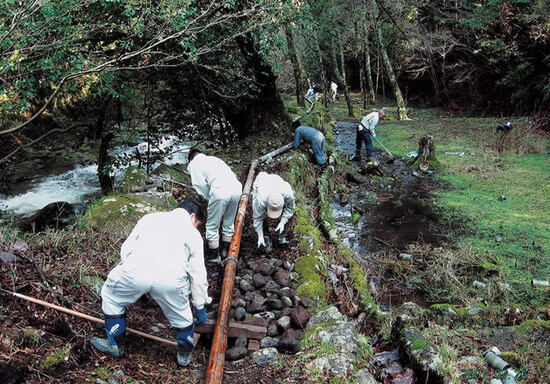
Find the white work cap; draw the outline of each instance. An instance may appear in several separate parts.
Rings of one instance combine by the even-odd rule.
[[[284,206],[284,199],[281,193],[277,191],[269,191],[267,198],[267,216],[274,219],[280,217],[282,213]]]

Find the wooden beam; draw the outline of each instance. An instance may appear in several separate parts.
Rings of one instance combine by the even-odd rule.
[[[254,325],[235,322],[229,322],[228,331],[228,337],[236,337],[243,336],[249,339],[253,339],[260,340],[266,336],[267,332],[266,327]],[[212,334],[214,331],[215,322],[212,318],[203,325],[195,327],[194,332],[202,334]]]

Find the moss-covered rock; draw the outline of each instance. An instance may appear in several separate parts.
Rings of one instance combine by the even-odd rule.
[[[117,191],[121,193],[127,193],[131,191],[132,187],[136,187],[140,186],[144,184],[148,178],[147,174],[146,174],[145,170],[138,168],[134,166],[131,166],[126,169],[123,178],[116,188]]]
[[[163,210],[160,206],[143,201],[133,196],[121,195],[110,195],[104,197],[96,203],[89,207],[82,219],[81,223],[84,228],[92,228],[96,230],[103,230],[118,233],[128,233],[139,219],[145,214]]]
[[[445,381],[443,371],[443,361],[434,345],[415,327],[407,327],[400,330],[399,343],[406,355],[412,366],[422,373],[422,376],[430,378],[430,382],[435,383],[444,383]]]
[[[367,313],[368,314],[372,314],[377,311],[377,306],[372,297],[369,290],[367,281],[363,271],[354,259],[349,259],[349,272],[353,285],[354,289],[358,292],[360,304]]]
[[[327,294],[327,290],[323,280],[320,278],[323,274],[319,261],[314,257],[310,255],[306,255],[298,258],[295,264],[295,269],[300,275],[300,284],[297,288],[297,293],[302,296],[322,301],[322,302],[326,301]]]

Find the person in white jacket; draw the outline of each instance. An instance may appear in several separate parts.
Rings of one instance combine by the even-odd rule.
[[[370,113],[363,117],[362,121],[357,125],[356,132],[356,150],[355,155],[351,157],[350,161],[361,161],[360,149],[364,141],[367,153],[367,161],[371,158],[373,149],[372,138],[375,138],[376,136],[375,128],[378,123],[380,119],[384,119],[386,115],[385,107],[379,111]]]
[[[219,264],[221,260],[220,255],[225,258],[234,232],[234,223],[242,190],[242,185],[238,180],[235,174],[223,160],[213,156],[208,156],[193,148],[189,152],[188,157],[189,161],[188,168],[193,186],[198,193],[208,201],[206,229],[206,239],[208,246],[207,264]],[[222,226],[221,253],[219,232],[220,222]]]
[[[91,344],[99,351],[118,357],[123,355],[126,324],[125,307],[136,302],[141,296],[147,293],[158,303],[169,322],[175,328],[177,345],[177,361],[182,366],[188,365],[192,359],[194,325],[203,325],[206,320],[205,304],[209,304],[207,274],[204,262],[202,237],[197,228],[203,219],[202,211],[197,203],[187,200],[172,211],[147,214],[140,219],[122,246],[120,263],[110,271],[101,291],[102,301],[107,339],[92,337]],[[197,321],[193,322],[192,310],[189,304],[189,295],[192,295],[192,303],[196,310]]]
[[[330,87],[331,97],[331,101],[334,102],[336,100],[337,94],[338,85],[335,82],[331,82]]]
[[[258,237],[258,247],[270,247],[271,242],[267,225],[266,216],[270,218],[281,218],[276,230],[279,234],[279,244],[285,244],[289,242],[286,239],[286,225],[288,221],[293,215],[295,207],[295,197],[291,185],[279,176],[274,174],[269,174],[265,172],[260,172],[253,183],[253,202],[252,206],[253,210],[253,225]]]

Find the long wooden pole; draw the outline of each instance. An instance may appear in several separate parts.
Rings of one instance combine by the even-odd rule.
[[[78,317],[100,324],[105,325],[105,320],[89,315],[76,311],[37,299],[32,297],[13,292],[0,288],[0,291],[10,294],[18,298],[41,305],[45,307],[50,308]],[[131,328],[127,328],[126,330],[131,333],[133,333],[146,338],[170,345],[177,346],[176,342],[145,333]]]
[[[223,376],[223,370],[225,359],[225,352],[227,345],[227,335],[232,296],[238,256],[248,201],[257,166],[261,163],[270,159],[292,148],[292,142],[267,154],[252,162],[249,171],[240,201],[235,222],[235,228],[226,261],[225,272],[219,305],[218,309],[217,320],[212,343],[206,375],[205,384],[218,384],[222,382]]]

